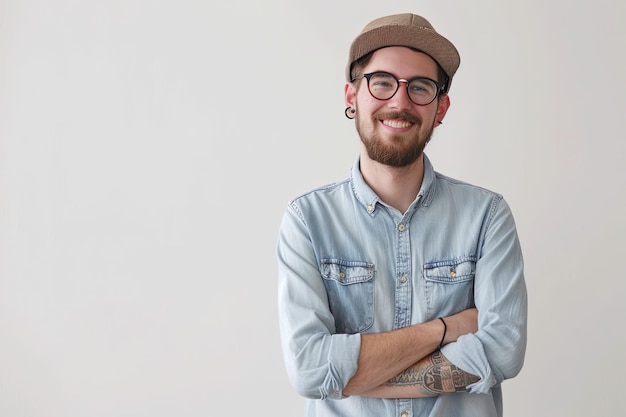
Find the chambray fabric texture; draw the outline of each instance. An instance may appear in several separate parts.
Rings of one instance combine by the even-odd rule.
[[[287,374],[296,391],[306,398],[304,416],[357,416],[361,417],[410,416],[503,416],[501,382],[517,375],[522,368],[526,348],[527,296],[521,247],[511,210],[500,194],[444,176],[434,170],[428,158],[424,156],[425,171],[421,189],[416,199],[404,214],[382,202],[362,178],[357,158],[346,180],[315,189],[292,200],[287,206],[279,229],[277,245],[278,273],[278,309],[281,341]],[[341,391],[356,371],[362,334],[387,331],[447,316],[474,306],[479,309],[479,330],[443,347],[442,352],[453,364],[481,378],[468,391],[423,399],[375,399],[357,396],[345,397]]]

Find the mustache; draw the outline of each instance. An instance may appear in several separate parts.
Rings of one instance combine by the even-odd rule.
[[[380,112],[373,115],[374,118],[379,120],[392,119],[400,119],[405,120],[414,124],[421,123],[421,119],[418,117],[408,112],[404,111],[389,111],[385,112]]]

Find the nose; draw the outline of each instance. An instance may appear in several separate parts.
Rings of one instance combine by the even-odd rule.
[[[398,82],[398,89],[394,95],[389,101],[390,106],[397,109],[404,110],[410,109],[412,106],[412,102],[409,97],[408,92],[408,81],[401,78]]]

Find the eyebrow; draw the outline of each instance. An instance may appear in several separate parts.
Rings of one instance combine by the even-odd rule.
[[[368,72],[371,73],[383,73],[391,75],[397,79],[399,80],[403,80],[410,81],[416,79],[426,79],[434,81],[438,84],[439,82],[436,77],[432,78],[428,76],[420,75],[415,76],[407,78],[401,78],[399,77],[395,74],[388,71],[380,70],[376,70]]]

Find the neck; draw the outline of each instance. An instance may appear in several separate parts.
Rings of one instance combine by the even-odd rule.
[[[400,168],[384,165],[369,158],[366,152],[361,152],[360,169],[362,175],[365,181],[380,198],[384,202],[400,211],[401,213],[405,213],[418,194],[421,186],[424,174],[424,163],[423,154],[414,162],[410,165]]]

